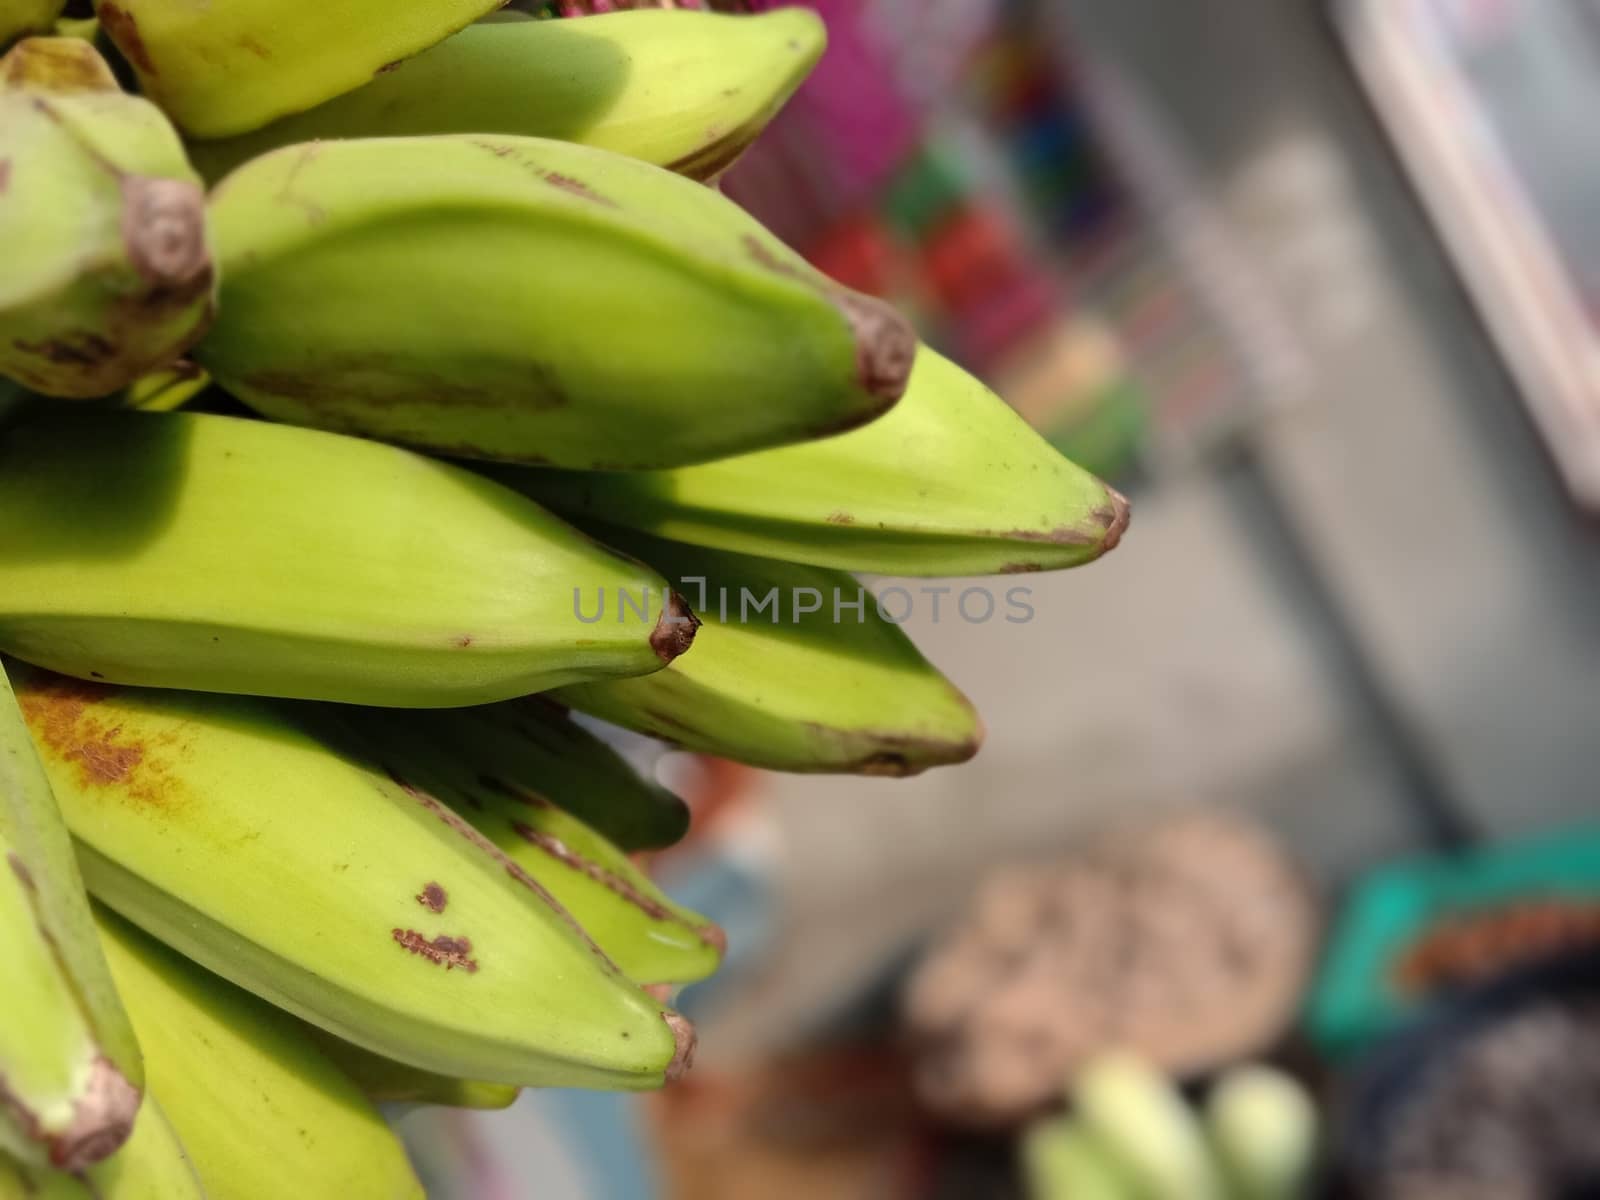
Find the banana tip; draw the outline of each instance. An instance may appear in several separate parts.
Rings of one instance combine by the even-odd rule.
[[[1107,526],[1101,545],[1101,552],[1106,554],[1117,547],[1128,527],[1131,519],[1131,508],[1126,498],[1115,489],[1108,486],[1106,490],[1111,501],[1109,511],[1100,510]]]
[[[663,1019],[672,1033],[676,1046],[676,1050],[665,1071],[666,1082],[675,1082],[691,1068],[697,1044],[697,1034],[691,1022],[679,1013],[668,1011],[662,1014]]]
[[[681,595],[673,590],[650,637],[651,648],[663,664],[668,664],[689,649],[702,622],[692,611]]]
[[[83,1094],[75,1104],[71,1123],[53,1142],[50,1155],[52,1166],[68,1173],[81,1171],[107,1158],[123,1145],[131,1133],[142,1098],[141,1094],[109,1059],[102,1056],[95,1059]]]
[[[918,346],[917,336],[908,321],[894,308],[881,300],[857,293],[838,291],[831,298],[849,325],[856,347],[856,374],[859,385],[869,394],[888,405],[898,401],[905,392]]]

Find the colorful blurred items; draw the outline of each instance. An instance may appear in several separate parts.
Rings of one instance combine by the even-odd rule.
[[[1404,1032],[1387,1040],[1343,1082],[1337,1107],[1329,1196],[1336,1200],[1578,1200],[1600,1194],[1600,956],[1591,950],[1519,969],[1457,994]]]
[[[1300,872],[1276,840],[1242,815],[1199,809],[1111,830],[1065,861],[1014,867],[996,873],[979,891],[968,912],[921,958],[903,991],[903,1018],[915,1055],[918,1095],[941,1119],[971,1127],[1005,1127],[1026,1119],[1058,1099],[1062,1083],[1107,1046],[1123,1046],[1161,1070],[1187,1078],[1270,1048],[1285,1034],[1299,1005],[1316,949],[1317,914]]]
[[[926,1150],[903,1059],[879,1045],[846,1045],[810,1050],[730,1075],[700,1068],[669,1090],[649,1096],[646,1106],[655,1153],[667,1182],[663,1194],[669,1200],[809,1200],[906,1200],[924,1194]]]
[[[1575,946],[1600,946],[1600,828],[1581,828],[1458,856],[1426,858],[1385,866],[1361,881],[1346,901],[1306,1012],[1309,1036],[1330,1055],[1347,1055],[1399,1026],[1441,995],[1515,966]]]

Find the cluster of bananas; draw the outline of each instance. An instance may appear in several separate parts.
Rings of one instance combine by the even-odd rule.
[[[925,348],[893,309],[828,281],[707,184],[752,140],[822,52],[821,23],[799,8],[753,17],[637,10],[565,22],[489,13],[500,0],[97,0],[96,22],[54,25],[60,0],[0,1],[0,205],[0,517],[0,838],[10,870],[0,868],[0,1196],[396,1198],[420,1190],[373,1101],[505,1105],[520,1086],[655,1087],[686,1069],[695,1035],[670,998],[719,964],[721,932],[663,896],[628,856],[682,836],[686,810],[568,717],[574,709],[695,749],[781,770],[905,774],[970,757],[982,734],[972,707],[874,606],[807,606],[790,621],[690,609],[682,581],[750,593],[856,591],[852,571],[943,576],[1070,567],[1111,549],[1127,522],[1123,499],[1057,455],[984,386]]]

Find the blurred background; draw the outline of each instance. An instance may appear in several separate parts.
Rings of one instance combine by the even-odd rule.
[[[406,1112],[399,1119],[434,1195],[465,1200],[771,1197],[1194,1197],[1204,1189],[1100,1191],[1070,1152],[1122,1094],[1170,1077],[1214,1139],[1261,1118],[1260,1146],[1314,1142],[1317,1181],[1284,1183],[1279,1195],[1551,1197],[1600,1195],[1590,1109],[1600,1104],[1600,1028],[1587,948],[1600,939],[1600,535],[1600,154],[1600,4],[1593,0],[818,0],[831,50],[773,129],[724,181],[725,190],[831,275],[903,305],[930,341],[984,378],[1062,450],[1129,493],[1135,520],[1119,551],[1087,570],[1028,577],[1034,621],[973,623],[919,604],[909,632],[986,716],[989,742],[973,763],[907,781],[779,776],[678,754],[654,766],[695,808],[691,838],[651,864],[667,889],[728,928],[729,968],[678,999],[702,1031],[696,1071],[651,1098],[531,1092],[504,1113]],[[1268,1063],[1314,1105],[1298,1118],[1222,1085],[1243,1062]],[[1099,1096],[1073,1093],[1099,1067]]]

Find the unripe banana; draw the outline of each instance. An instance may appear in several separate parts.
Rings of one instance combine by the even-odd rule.
[[[559,510],[688,542],[831,568],[910,576],[969,575],[1068,568],[1095,559],[1116,546],[1128,522],[1128,504],[1119,494],[1060,455],[992,392],[954,364],[925,348],[919,352],[907,395],[889,414],[865,428],[839,437],[670,471],[605,474],[556,471],[507,471],[494,476]]]
[[[485,764],[464,747],[440,736],[430,714],[358,709],[346,718],[364,736],[374,758],[446,803],[550,893],[627,976],[642,984],[679,984],[703,979],[715,972],[727,942],[722,931],[707,918],[675,904],[612,843],[535,791],[518,789],[487,773]]]
[[[565,709],[542,696],[531,696],[498,704],[468,708],[418,710],[410,714],[407,725],[425,742],[447,744],[462,761],[471,764],[489,788],[530,798],[529,803],[552,804],[567,811],[626,852],[662,848],[676,843],[688,832],[689,810],[683,801],[659,784],[641,777],[615,750],[570,719]]]
[[[660,168],[593,148],[533,138],[482,135],[337,141],[288,148],[251,161],[217,186],[210,208],[225,279],[220,318],[194,355],[219,383],[252,407],[276,419],[401,442],[453,455],[572,467],[617,469],[678,465],[832,433],[870,421],[900,398],[917,344],[908,324],[887,305],[829,282],[720,194]]]
[[[1317,1121],[1315,1104],[1298,1081],[1276,1069],[1259,1065],[1233,1067],[1213,1088],[1207,1098],[1206,1117],[1212,1145],[1225,1170],[1237,1200],[1296,1200],[1304,1194],[1316,1151]]]
[[[89,43],[73,38],[30,38],[0,58],[0,262],[0,372],[44,394],[82,398],[109,394],[182,353],[204,328],[213,307],[215,274],[206,235],[203,193],[175,132],[150,102],[121,92],[104,61]]]
[[[160,105],[187,134],[196,137],[222,137],[246,132],[351,90],[404,59],[432,45],[502,4],[505,0],[230,0],[220,4],[193,0],[95,0],[102,28],[136,70],[141,91]]]
[[[497,1110],[510,1107],[522,1090],[514,1085],[467,1080],[425,1071],[370,1052],[303,1022],[301,1028],[326,1058],[336,1066],[374,1103],[442,1106],[483,1110]]]
[[[900,776],[972,758],[982,741],[982,725],[968,700],[930,664],[854,578],[841,572],[689,546],[619,531],[603,535],[693,591],[704,583],[702,622],[695,653],[647,680],[571,686],[552,692],[553,697],[579,711],[695,750],[758,766],[793,772],[840,772]],[[584,593],[584,616],[600,610],[603,622],[614,620],[623,598]]]
[[[393,447],[251,420],[180,413],[63,413],[56,409],[28,414],[0,440],[0,651],[83,679],[396,706],[472,704],[510,698],[568,681],[656,670],[692,640],[694,619],[665,595],[661,578],[604,550],[530,503],[470,473]],[[576,619],[574,594],[597,583],[655,589],[651,619],[595,628]]]
[[[1097,1141],[1078,1121],[1067,1116],[1038,1121],[1026,1131],[1021,1143],[1021,1155],[1028,1200],[1141,1200],[1140,1195]]]
[[[108,911],[97,912],[105,949],[147,1052],[151,1087],[179,1135],[210,1200],[283,1200],[287,1197],[355,1200],[422,1200],[423,1192],[396,1137],[354,1085],[306,1039],[293,1019],[196,966]]]
[[[208,1200],[187,1153],[155,1097],[145,1096],[131,1134],[117,1153],[76,1175],[50,1170],[32,1168],[0,1158],[0,1197],[11,1200]]]
[[[1107,1052],[1086,1066],[1073,1084],[1073,1097],[1079,1118],[1094,1137],[1110,1151],[1137,1186],[1138,1194],[1146,1200],[1222,1200],[1225,1192],[1194,1112],[1165,1076],[1131,1053]]]
[[[143,1071],[138,1045],[119,1000],[96,937],[70,839],[5,674],[0,671],[0,955],[5,983],[0,988],[0,1151],[30,1165],[77,1171],[111,1155],[128,1138],[140,1106]]]
[[[323,139],[463,133],[497,133],[556,138],[625,154],[703,181],[727,169],[781,108],[823,52],[827,31],[815,13],[805,8],[783,8],[756,17],[655,9],[610,13],[579,21],[509,21],[477,23],[343,96],[242,137],[195,143],[190,152],[201,174],[213,182],[246,160],[283,146]]]
[[[682,1069],[693,1046],[692,1028],[629,983],[537,883],[434,797],[355,752],[337,706],[304,706],[168,691],[102,688],[19,668],[18,694],[77,846],[86,880],[97,898],[207,968],[332,1033],[381,1055],[436,1073],[527,1086],[653,1087]]]
[[[49,31],[64,7],[66,0],[0,0],[0,48],[23,35],[43,33]]]

